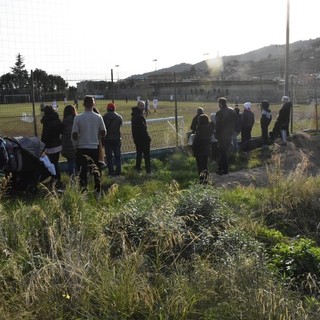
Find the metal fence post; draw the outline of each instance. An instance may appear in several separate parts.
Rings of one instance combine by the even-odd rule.
[[[37,125],[35,109],[35,100],[34,83],[34,77],[33,70],[31,70],[31,89],[32,105],[33,115],[34,131],[34,136],[38,137],[37,130]]]

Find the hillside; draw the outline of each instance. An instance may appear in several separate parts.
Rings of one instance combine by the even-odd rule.
[[[190,77],[190,73],[194,78],[203,79],[214,79],[221,76],[222,72],[225,80],[247,80],[255,77],[265,79],[275,79],[283,77],[285,69],[285,44],[281,45],[271,45],[239,55],[218,57],[217,58],[205,60],[193,65],[187,63],[183,63],[151,72],[132,76],[132,78],[145,78],[175,73],[181,75],[185,74],[185,77]],[[290,74],[297,75],[301,75],[320,72],[319,68],[320,62],[320,38],[315,39],[301,40],[290,44],[289,52],[289,58]],[[221,71],[221,58],[223,62],[223,71]]]

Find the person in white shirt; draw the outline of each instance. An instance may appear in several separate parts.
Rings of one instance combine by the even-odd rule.
[[[76,162],[77,170],[79,171],[80,185],[83,191],[87,191],[87,177],[88,165],[92,168],[92,164],[96,164],[96,170],[91,170],[91,172],[94,176],[96,198],[101,198],[101,173],[99,169],[99,140],[104,137],[106,133],[106,128],[102,116],[94,112],[93,109],[95,102],[94,98],[90,96],[86,96],[84,99],[84,103],[85,111],[82,113],[75,116],[72,129],[72,136],[73,142],[76,148]]]
[[[155,97],[153,100],[153,101],[154,114],[158,113],[157,112],[158,104],[158,99]]]
[[[54,100],[52,103],[52,107],[56,112],[58,109],[58,105],[55,99]]]

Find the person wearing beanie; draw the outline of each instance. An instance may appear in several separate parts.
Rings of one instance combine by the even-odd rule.
[[[197,109],[197,113],[196,114],[192,120],[191,127],[190,125],[191,133],[192,134],[194,134],[196,131],[198,124],[198,119],[201,114],[204,114],[204,109],[202,107],[198,107]]]
[[[278,125],[278,129],[280,132],[283,147],[284,146],[286,146],[287,141],[287,137],[289,134],[290,113],[291,112],[292,104],[288,96],[283,96],[282,99],[283,104],[282,105],[279,111],[279,113],[277,119]]]
[[[198,124],[195,135],[194,140],[192,147],[194,155],[196,160],[199,177],[201,184],[206,184],[208,177],[208,159],[210,155],[211,151],[211,144],[212,136],[214,133],[215,127],[214,122],[209,122],[209,117],[205,114],[201,114],[198,119]]]
[[[251,102],[245,102],[244,105],[244,110],[242,116],[241,137],[241,143],[240,148],[243,152],[247,152],[250,150],[251,132],[255,121],[254,114],[251,110],[252,105]]]
[[[120,131],[123,121],[122,116],[115,112],[116,108],[115,103],[108,103],[106,108],[107,112],[103,116],[103,120],[106,127],[106,135],[103,141],[106,157],[108,170],[108,174],[112,176],[121,174],[121,131]]]
[[[268,128],[272,118],[271,110],[269,108],[269,103],[267,100],[263,100],[261,103],[261,109],[262,109],[260,121],[261,131],[262,139],[262,143],[264,147],[268,145],[269,144],[268,133]]]
[[[146,120],[143,115],[144,106],[145,106],[143,101],[139,101],[136,107],[132,107],[131,120],[131,127],[132,135],[136,149],[136,161],[135,168],[139,173],[141,172],[142,156],[144,157],[145,167],[146,173],[151,174],[150,148],[151,138],[148,133]]]

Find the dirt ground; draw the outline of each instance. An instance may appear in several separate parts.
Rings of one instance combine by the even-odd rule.
[[[288,141],[286,146],[282,146],[280,140],[276,140],[274,144],[269,147],[271,154],[271,158],[266,158],[265,165],[257,168],[241,170],[236,172],[231,172],[226,175],[217,175],[215,172],[210,174],[213,186],[231,188],[238,185],[247,186],[263,187],[268,185],[267,166],[270,171],[276,166],[280,166],[286,174],[299,169],[302,163],[305,170],[305,174],[309,176],[315,176],[319,174],[320,170],[320,132],[312,130],[314,131],[300,131],[293,134],[288,137]],[[247,157],[251,157],[249,153]]]

